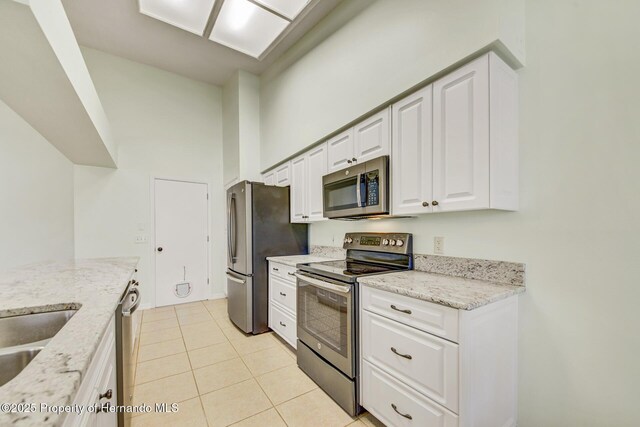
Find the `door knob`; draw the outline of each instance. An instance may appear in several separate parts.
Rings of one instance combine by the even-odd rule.
[[[163,248],[162,247],[158,247],[157,250],[158,252],[162,252],[163,250]]]

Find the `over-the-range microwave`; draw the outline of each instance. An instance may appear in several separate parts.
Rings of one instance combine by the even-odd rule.
[[[323,177],[323,203],[324,217],[332,219],[355,219],[385,215],[389,215],[389,156],[383,156],[334,172]]]

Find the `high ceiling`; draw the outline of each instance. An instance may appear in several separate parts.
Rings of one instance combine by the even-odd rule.
[[[79,44],[182,75],[197,80],[221,86],[229,79],[235,70],[240,69],[259,75],[266,69],[283,53],[340,3],[342,0],[320,0],[316,4],[269,54],[261,61],[192,33],[180,29],[139,13],[137,0],[62,0],[66,12]]]

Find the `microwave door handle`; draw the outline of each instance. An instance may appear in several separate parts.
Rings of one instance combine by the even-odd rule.
[[[357,206],[360,207],[361,207],[361,174],[358,174],[357,177],[356,190]]]

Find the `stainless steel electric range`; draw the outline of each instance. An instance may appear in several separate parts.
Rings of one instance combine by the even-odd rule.
[[[298,339],[297,358],[298,366],[308,375],[348,413],[353,416],[360,412],[358,401],[358,314],[359,300],[358,277],[413,269],[412,235],[405,233],[346,233],[343,246],[347,251],[346,260],[298,264],[297,279],[297,331]]]

